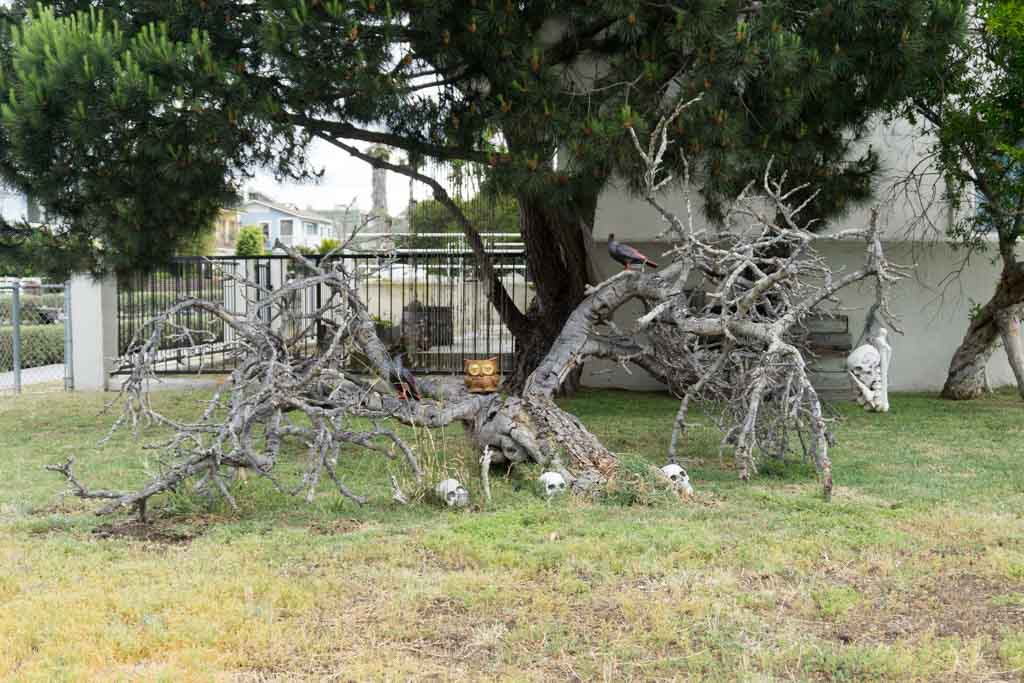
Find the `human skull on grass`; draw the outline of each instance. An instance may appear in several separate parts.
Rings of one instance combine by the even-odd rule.
[[[542,474],[539,479],[541,490],[543,495],[549,498],[567,491],[567,484],[564,478],[560,473],[549,471]]]
[[[436,493],[439,500],[444,502],[449,507],[464,507],[468,505],[469,501],[469,495],[467,490],[462,486],[458,480],[449,478],[442,481],[436,486]]]
[[[674,488],[689,495],[694,492],[689,480],[688,474],[682,467],[675,463],[671,463],[661,468],[662,473],[672,482]]]

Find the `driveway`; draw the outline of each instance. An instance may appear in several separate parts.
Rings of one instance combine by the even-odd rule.
[[[25,369],[21,370],[21,383],[23,388],[50,383],[59,383],[60,388],[63,388],[64,374],[64,364],[55,364]],[[14,390],[14,372],[10,372],[0,372],[0,392]]]

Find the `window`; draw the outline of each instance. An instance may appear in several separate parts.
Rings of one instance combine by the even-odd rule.
[[[270,239],[270,222],[260,222],[260,226],[262,230],[264,238],[268,240]]]
[[[315,237],[319,235],[319,226],[315,223],[309,222],[305,222],[305,231],[307,236]]]
[[[283,237],[291,237],[293,234],[293,219],[282,219],[279,224],[280,228],[280,235]]]

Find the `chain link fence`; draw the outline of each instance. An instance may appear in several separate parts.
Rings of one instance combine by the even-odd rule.
[[[62,390],[71,389],[71,349],[69,292],[64,285],[49,285],[17,280],[5,282],[0,280],[0,394]]]

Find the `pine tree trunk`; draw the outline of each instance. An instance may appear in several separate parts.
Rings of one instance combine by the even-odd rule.
[[[1019,394],[1024,398],[1024,340],[1021,335],[1021,317],[1022,311],[1020,307],[1012,307],[999,312],[997,319],[1007,357],[1015,376]]]
[[[596,197],[585,197],[564,206],[554,206],[539,196],[519,196],[521,233],[526,247],[528,268],[535,287],[535,297],[527,312],[527,334],[518,336],[515,365],[507,371],[505,389],[512,393],[520,394],[526,380],[547,354],[569,317],[584,297],[586,286],[593,281],[589,250],[596,206]],[[578,386],[580,373],[577,369],[562,386],[563,393],[572,393]]]
[[[1024,268],[1015,262],[1006,265],[993,296],[975,315],[961,344],[954,354],[941,395],[944,399],[969,400],[981,396],[985,390],[985,367],[995,349],[1000,333],[997,317],[1001,312],[1024,302]]]

